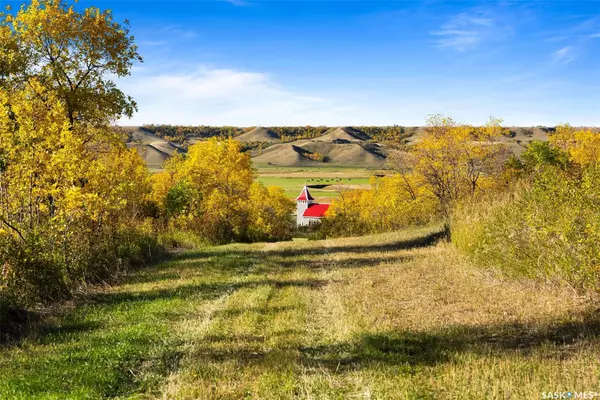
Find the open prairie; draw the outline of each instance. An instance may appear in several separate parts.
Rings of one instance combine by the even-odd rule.
[[[435,227],[364,237],[333,240],[228,245],[180,253],[175,259],[128,276],[124,284],[100,289],[78,300],[77,306],[56,316],[43,318],[41,325],[20,342],[4,347],[0,355],[0,399],[121,398],[215,399],[234,398],[287,399],[375,399],[540,398],[543,391],[594,390],[600,375],[600,318],[596,307],[563,286],[500,279],[493,271],[472,266],[449,245]]]
[[[291,167],[257,166],[258,180],[266,186],[277,186],[282,187],[289,198],[296,198],[304,185],[310,186],[312,195],[319,201],[323,201],[334,198],[339,196],[340,191],[345,190],[365,188],[369,188],[369,180],[372,175],[382,175],[387,172],[383,170],[372,170],[356,168],[324,167],[303,167],[305,168]]]

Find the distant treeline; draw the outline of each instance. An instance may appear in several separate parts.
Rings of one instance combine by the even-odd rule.
[[[225,138],[235,136],[245,132],[243,128],[228,126],[222,126],[218,127],[214,126],[190,126],[168,125],[158,125],[151,124],[147,125],[144,125],[143,128],[159,137],[172,142],[181,143],[187,138],[195,137],[200,138],[207,138],[216,137]]]
[[[166,140],[178,143],[183,143],[186,139],[193,138],[205,138],[218,137],[222,138],[233,137],[250,131],[256,127],[248,127],[244,128],[229,126],[190,126],[168,125],[157,125],[151,124],[142,126],[144,129]],[[283,126],[279,127],[265,127],[272,131],[284,142],[318,137],[323,135],[333,128],[325,126]],[[406,136],[406,128],[398,125],[392,126],[356,126],[352,128],[362,131],[376,141],[400,140]]]

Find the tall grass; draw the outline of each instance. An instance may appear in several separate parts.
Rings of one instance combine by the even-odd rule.
[[[580,291],[597,291],[600,280],[600,174],[598,168],[590,168],[577,176],[549,166],[538,173],[531,182],[522,184],[509,193],[481,201],[462,204],[455,210],[452,221],[452,239],[456,246],[484,265],[493,265],[510,275],[564,281]]]
[[[7,240],[0,241],[0,273],[0,323],[4,323],[3,318],[11,308],[20,307],[28,308],[41,304],[47,304],[69,297],[71,293],[87,283],[112,281],[123,272],[131,268],[147,265],[165,255],[166,249],[158,240],[156,233],[147,230],[143,224],[119,229],[104,229],[75,236],[57,246],[48,235],[39,235],[31,240],[34,245],[26,245],[20,242]]]
[[[120,285],[103,286],[81,298],[76,307],[45,319],[16,345],[0,347],[0,399],[8,399],[278,399],[540,399],[544,391],[584,391],[597,387],[600,370],[600,316],[593,305],[564,288],[528,281],[498,280],[472,267],[450,244],[440,241],[438,226],[370,236],[321,241],[302,241],[214,246],[183,252],[168,261],[129,274]]]

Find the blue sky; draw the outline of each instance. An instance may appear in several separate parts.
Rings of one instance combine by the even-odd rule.
[[[490,115],[504,119],[506,125],[552,125],[568,122],[574,125],[600,125],[600,1],[514,1],[484,2],[462,1],[259,1],[247,0],[213,1],[84,1],[79,4],[112,9],[117,20],[129,19],[145,62],[135,66],[132,76],[119,82],[120,86],[139,103],[139,112],[128,124],[158,123],[224,125],[422,125],[430,113],[441,113],[471,124],[484,123]]]

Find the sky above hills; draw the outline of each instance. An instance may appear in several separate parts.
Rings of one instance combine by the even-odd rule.
[[[429,113],[441,113],[472,124],[484,123],[490,115],[504,119],[507,125],[552,125],[568,122],[574,125],[600,125],[600,1],[501,1],[497,2],[401,1],[260,1],[246,0],[212,1],[84,1],[79,6],[95,5],[112,9],[117,20],[128,19],[145,62],[133,68],[132,76],[119,82],[120,86],[138,102],[139,111],[133,119],[120,122],[133,125],[152,123],[254,126],[259,125],[423,125]]]

